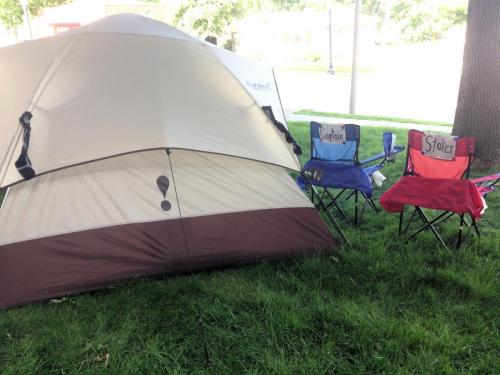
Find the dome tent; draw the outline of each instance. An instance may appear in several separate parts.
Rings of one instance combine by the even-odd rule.
[[[180,272],[310,251],[334,246],[334,239],[312,205],[288,175],[287,169],[300,170],[300,165],[291,146],[260,107],[270,105],[279,121],[284,119],[272,71],[191,37],[163,23],[136,15],[116,15],[52,37],[0,49],[0,187],[10,186],[0,211],[0,309],[29,302],[101,287],[115,281],[140,276]],[[31,113],[28,153],[36,176],[24,181],[14,163],[23,149],[23,129],[16,121],[25,110]]]

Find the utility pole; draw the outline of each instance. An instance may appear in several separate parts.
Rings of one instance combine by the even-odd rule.
[[[359,26],[361,11],[361,6],[362,0],[356,0],[355,11],[354,29],[353,52],[352,62],[351,83],[351,91],[349,109],[350,114],[355,114],[356,98],[356,91],[358,68],[358,55],[359,33]]]
[[[21,0],[21,5],[23,10],[24,16],[24,21],[25,25],[24,25],[29,31],[30,40],[34,39],[33,38],[31,26],[30,21],[29,13],[29,9],[28,4],[29,6],[29,0]]]
[[[329,13],[329,68],[327,74],[329,74],[334,75],[335,73],[333,68],[332,53],[332,10],[330,6],[328,13]]]

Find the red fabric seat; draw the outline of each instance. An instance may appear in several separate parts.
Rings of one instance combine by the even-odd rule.
[[[385,210],[389,212],[401,212],[405,205],[417,206],[432,209],[454,212],[460,214],[468,213],[476,220],[480,218],[484,205],[480,192],[475,184],[469,180],[445,179],[418,177],[414,176],[403,176],[399,181],[383,194],[380,199],[380,203]]]

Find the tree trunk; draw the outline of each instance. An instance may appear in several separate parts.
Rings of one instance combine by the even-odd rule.
[[[500,0],[469,0],[466,35],[461,79],[453,130],[453,135],[476,137],[476,145],[475,156],[488,166],[500,162]]]

